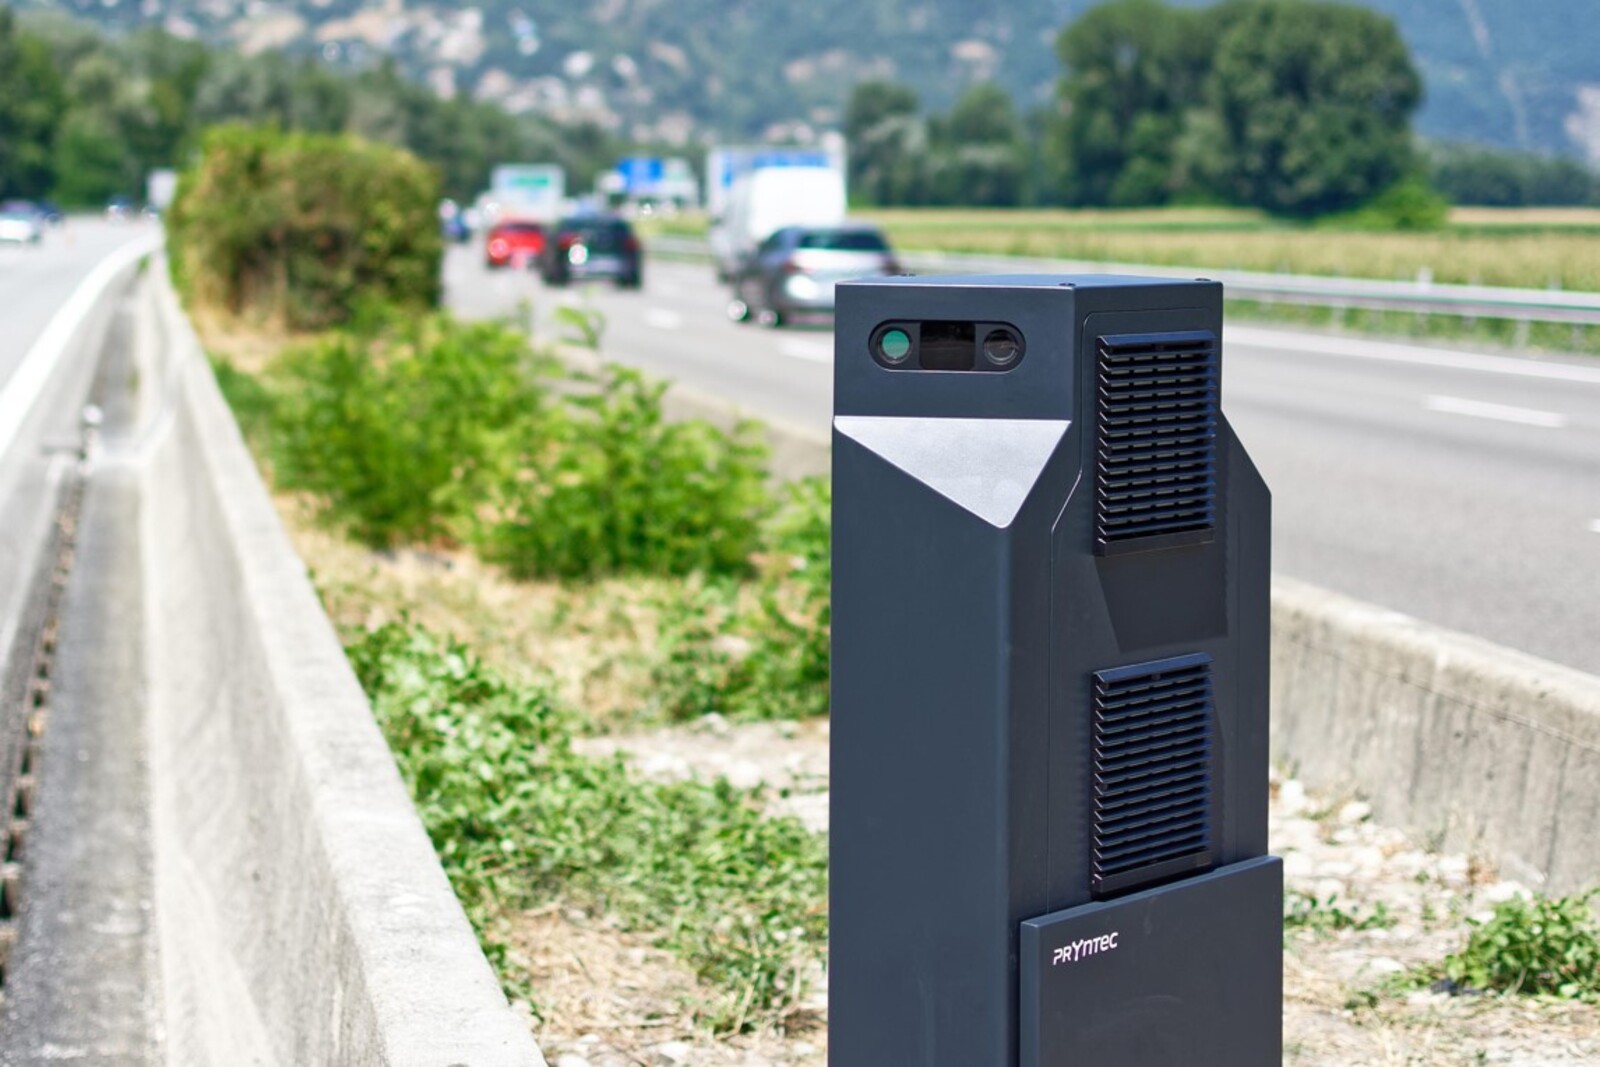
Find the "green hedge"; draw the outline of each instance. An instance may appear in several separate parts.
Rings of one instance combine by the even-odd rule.
[[[294,329],[314,329],[348,320],[356,307],[372,301],[422,307],[438,303],[442,249],[437,219],[438,181],[433,170],[406,151],[350,137],[286,133],[274,129],[225,126],[208,133],[199,161],[181,176],[178,194],[167,221],[175,278],[193,306],[269,320]]]

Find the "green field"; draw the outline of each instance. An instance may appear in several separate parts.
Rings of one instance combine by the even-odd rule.
[[[1455,209],[1446,228],[1431,233],[1379,232],[1287,223],[1251,210],[1222,208],[1169,208],[1128,210],[1008,210],[930,209],[863,210],[860,217],[881,223],[896,247],[908,250],[1013,255],[1123,263],[1407,280],[1430,274],[1434,282],[1600,291],[1600,209]],[[684,234],[704,233],[704,219],[687,216],[648,224],[645,232]]]

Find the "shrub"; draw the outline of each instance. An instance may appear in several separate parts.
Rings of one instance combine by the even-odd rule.
[[[1418,232],[1440,230],[1447,224],[1450,204],[1421,177],[1412,176],[1395,183],[1359,209],[1349,213],[1328,218],[1323,224],[1331,227],[1356,230]]]
[[[175,278],[193,305],[262,318],[296,329],[321,327],[348,320],[360,299],[372,299],[420,307],[438,302],[442,248],[436,214],[438,183],[432,170],[406,151],[349,137],[280,132],[274,129],[225,126],[208,133],[198,162],[183,174],[167,223]]]
[[[700,1009],[703,1020],[717,1030],[736,1031],[771,1022],[798,1005],[808,964],[822,959],[826,933],[826,845],[794,819],[764,816],[761,793],[733,788],[727,782],[658,784],[635,779],[619,758],[598,759],[574,752],[569,741],[576,717],[562,712],[543,690],[515,685],[494,673],[466,648],[410,625],[393,623],[360,635],[347,651],[453,885],[511,993],[528,994],[526,982],[510,962],[505,926],[510,914],[560,897],[613,916],[629,928],[654,932],[657,942],[683,959],[718,994]]]
[[[514,446],[503,455],[504,469],[490,486],[475,536],[484,555],[519,576],[585,577],[622,572],[685,574],[695,571],[729,574],[747,573],[769,497],[765,486],[765,449],[748,423],[728,435],[702,421],[667,422],[659,403],[666,383],[650,384],[636,371],[608,366],[586,389],[566,394],[543,422],[524,421],[516,431]]]
[[[324,517],[373,548],[441,540],[474,545],[486,559],[504,564],[517,577],[593,577],[615,573],[748,574],[772,500],[766,487],[765,448],[751,423],[726,433],[702,421],[667,422],[660,407],[664,385],[650,385],[637,372],[611,367],[588,379],[573,378],[554,360],[533,355],[523,335],[501,324],[464,324],[445,314],[422,317],[385,313],[286,352],[267,370],[265,395],[234,368],[223,371],[231,395],[248,405],[242,414],[283,488],[312,493]]]
[[[457,536],[463,513],[472,507],[490,472],[497,472],[507,439],[527,425],[542,425],[550,400],[523,337],[496,324],[463,324],[444,314],[418,319],[395,316],[288,350],[270,371],[272,432],[267,451],[283,487],[314,493],[327,517],[374,547]]]

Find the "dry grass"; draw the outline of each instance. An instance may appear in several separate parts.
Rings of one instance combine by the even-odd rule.
[[[1456,207],[1450,212],[1450,221],[1453,225],[1468,226],[1497,226],[1600,227],[1600,207],[1536,207],[1528,208]]]
[[[676,579],[609,579],[589,584],[515,581],[465,551],[405,549],[386,553],[370,550],[317,523],[307,499],[281,494],[276,499],[295,549],[310,565],[325,607],[340,632],[355,632],[407,616],[432,631],[456,636],[508,677],[549,682],[567,705],[584,709],[600,720],[628,721],[639,712],[650,690],[647,650],[655,644],[655,605],[683,583]]]
[[[263,321],[248,320],[225,314],[213,308],[188,305],[185,309],[205,349],[212,354],[223,357],[239,370],[254,375],[260,373],[287,347],[315,335],[289,332]]]
[[[689,1006],[697,996],[694,978],[671,955],[649,945],[648,940],[573,909],[550,907],[523,915],[513,923],[512,953],[527,969],[539,994],[542,1019],[533,1025],[546,1060],[556,1064],[564,1054],[579,1056],[595,1067],[655,1067],[666,1062],[703,1065],[790,1064],[820,1067],[825,1060],[826,1032],[822,1017],[814,1013],[792,1021],[786,1033],[760,1033],[712,1040],[696,1024]],[[664,1058],[662,1045],[675,1042],[677,1059]]]

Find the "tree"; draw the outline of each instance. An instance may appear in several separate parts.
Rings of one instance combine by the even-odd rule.
[[[1413,168],[1410,121],[1421,99],[1421,82],[1392,19],[1366,9],[1320,0],[1250,0],[1232,7],[1232,22],[1218,43],[1208,86],[1224,142],[1229,190],[1236,200],[1281,214],[1306,217],[1349,210],[1381,193]]]
[[[0,7],[0,197],[39,197],[48,193],[54,178],[53,144],[58,124],[65,109],[65,95],[46,43],[19,30],[11,9]]]
[[[937,204],[971,206],[1015,206],[1023,200],[1024,158],[1021,123],[1008,94],[994,83],[980,83],[969,88],[956,102],[948,114],[929,122],[930,159],[928,180],[930,201]]]
[[[1550,158],[1465,145],[1443,145],[1431,149],[1432,182],[1441,192],[1457,203],[1494,206],[1573,205],[1600,203],[1600,177],[1575,160]]]
[[[1095,8],[1065,28],[1057,39],[1057,51],[1066,69],[1058,89],[1064,117],[1053,138],[1057,167],[1064,180],[1063,196],[1068,202],[1097,205],[1159,203],[1171,197],[1174,147],[1184,124],[1185,111],[1200,105],[1219,17],[1211,12],[1172,8],[1154,0],[1116,0]]]
[[[885,81],[866,81],[858,84],[851,93],[846,110],[845,133],[848,148],[850,187],[855,195],[867,202],[877,204],[903,203],[921,183],[927,132],[918,116],[919,103],[915,92],[908,87]]]

